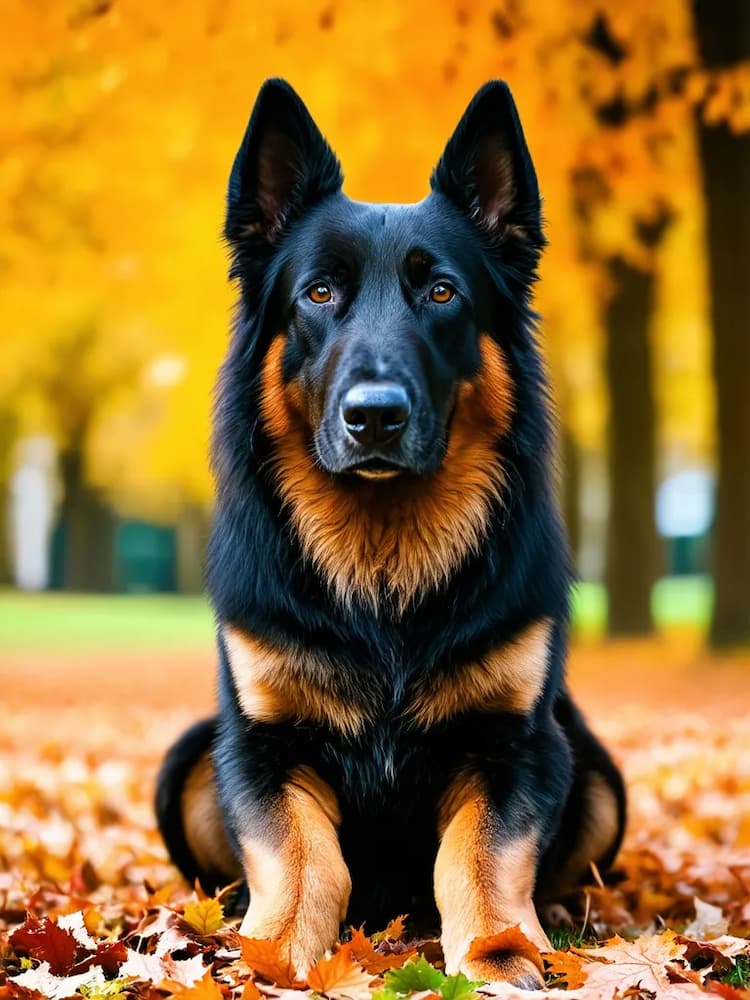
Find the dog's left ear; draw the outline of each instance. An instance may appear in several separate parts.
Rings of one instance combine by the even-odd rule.
[[[536,174],[521,126],[516,106],[508,86],[503,81],[492,81],[481,88],[472,100],[448,143],[431,179],[432,188],[446,196],[463,211],[495,241],[501,241],[505,236],[522,235],[536,245],[542,244],[540,196]]]

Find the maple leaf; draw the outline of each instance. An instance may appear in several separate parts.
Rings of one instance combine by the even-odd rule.
[[[665,931],[659,935],[644,935],[631,942],[617,937],[609,941],[605,946],[593,949],[573,949],[577,954],[589,960],[585,967],[587,990],[599,991],[599,995],[611,996],[616,991],[626,996],[628,989],[636,988],[642,992],[647,991],[658,1000],[683,1000],[691,996],[703,996],[703,991],[695,984],[686,982],[674,983],[670,981],[667,970],[670,964],[684,956],[685,948],[671,931]]]
[[[68,931],[72,934],[78,944],[88,949],[92,949],[96,948],[96,942],[89,932],[89,929],[85,922],[85,913],[81,910],[77,910],[70,913],[59,916],[57,920],[58,927]]]
[[[475,938],[471,943],[467,956],[467,960],[481,960],[500,953],[509,953],[522,956],[536,965],[540,972],[545,972],[540,951],[521,930],[520,925],[515,925],[493,935]]]
[[[699,956],[715,961],[720,958],[731,960],[742,954],[750,953],[750,941],[744,938],[740,938],[728,935],[723,935],[708,941],[697,941],[691,940],[682,935],[677,935],[677,940],[685,946],[684,958],[691,963]]]
[[[96,950],[76,963],[72,971],[77,973],[88,969],[96,965],[101,967],[108,975],[116,975],[121,964],[127,960],[128,950],[124,942],[120,941],[105,941],[95,945]]]
[[[241,1000],[262,1000],[262,996],[256,985],[252,979],[248,979],[243,989]]]
[[[215,898],[205,898],[186,904],[181,918],[197,933],[201,935],[211,935],[224,925],[224,912],[222,904]]]
[[[94,987],[103,986],[106,982],[102,969],[97,967],[75,976],[59,976],[52,973],[50,963],[44,960],[40,965],[11,978],[14,983],[21,987],[37,991],[48,1000],[67,1000],[85,987]]]
[[[78,943],[71,932],[58,926],[55,922],[46,917],[39,921],[29,913],[24,924],[13,932],[9,939],[13,948],[49,964],[49,968],[53,975],[66,975],[73,966],[78,948]]]
[[[390,921],[384,930],[376,933],[371,936],[372,941],[376,944],[386,940],[397,941],[401,939],[405,932],[405,925],[406,915],[401,915]]]
[[[389,970],[384,976],[385,989],[393,993],[404,994],[415,992],[429,991],[433,992],[439,990],[446,978],[444,974],[432,966],[424,957],[420,955],[418,959],[411,960],[398,969]]]
[[[341,951],[348,952],[365,970],[374,976],[378,976],[387,970],[400,967],[417,955],[416,948],[406,948],[400,952],[383,952],[376,950],[371,939],[366,936],[361,928],[351,930],[350,940],[341,946]]]
[[[447,976],[439,990],[440,996],[445,1000],[468,1000],[468,998],[476,996],[476,992],[480,984],[469,980],[464,974],[459,972],[458,974]]]
[[[307,984],[315,991],[333,998],[351,998],[351,1000],[370,1000],[370,984],[374,976],[364,971],[361,965],[353,959],[349,951],[342,949],[331,956],[320,959],[307,973]]]
[[[304,982],[297,980],[289,955],[281,955],[281,942],[258,939],[251,939],[240,936],[242,958],[251,969],[259,976],[278,986],[291,989],[304,987]]]
[[[569,989],[576,989],[584,985],[586,975],[583,971],[583,959],[578,955],[570,951],[557,951],[549,953],[545,953],[543,957],[544,963],[547,968],[547,972],[566,982]]]
[[[203,977],[192,986],[182,986],[172,995],[184,998],[187,1000],[223,1000],[223,993],[214,979],[210,970],[208,970]]]

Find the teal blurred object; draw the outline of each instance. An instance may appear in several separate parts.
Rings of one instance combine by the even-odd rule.
[[[176,591],[176,534],[174,528],[156,525],[143,521],[125,521],[118,525],[115,535],[115,569],[117,590],[127,593],[171,592]]]

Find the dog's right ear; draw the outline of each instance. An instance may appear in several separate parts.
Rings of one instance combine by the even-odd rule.
[[[279,79],[270,79],[264,83],[259,93],[230,175],[227,199],[227,212],[224,233],[236,258],[244,256],[245,249],[273,246],[290,223],[306,208],[323,198],[340,190],[343,180],[339,162],[314,122],[301,99],[289,84]]]

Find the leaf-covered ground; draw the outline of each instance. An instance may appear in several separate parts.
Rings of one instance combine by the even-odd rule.
[[[558,952],[534,957],[548,976],[549,992],[535,995],[443,976],[437,943],[412,941],[399,924],[356,932],[298,983],[272,943],[242,941],[224,914],[228,893],[218,900],[200,899],[177,879],[154,829],[151,800],[155,769],[167,743],[212,702],[212,665],[208,652],[85,656],[16,654],[1,659],[0,674],[5,709],[0,738],[0,998],[133,996],[148,1000],[175,995],[196,998],[301,998],[303,993],[366,1000],[374,990],[381,1000],[398,1000],[406,995],[457,1000],[482,992],[504,997],[673,998],[713,995],[750,1000],[750,678],[750,659],[712,660],[678,640],[667,644],[591,647],[574,653],[572,684],[593,723],[623,765],[630,792],[630,825],[616,881],[596,884],[546,910],[545,919]],[[530,949],[511,928],[505,942]]]

